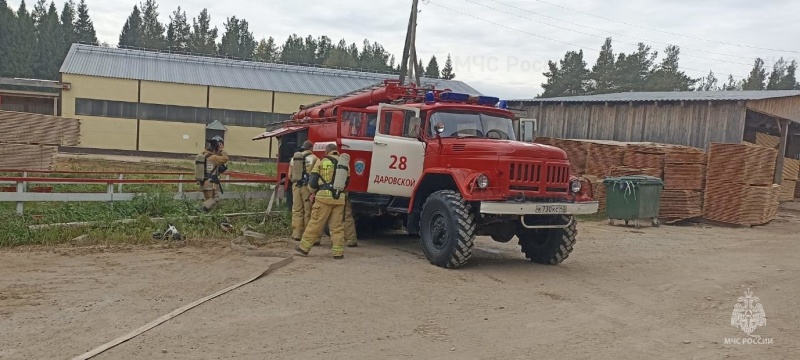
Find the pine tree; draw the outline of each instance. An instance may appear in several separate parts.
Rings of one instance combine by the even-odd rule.
[[[218,50],[216,42],[218,35],[218,27],[211,28],[210,23],[211,19],[207,9],[205,7],[200,13],[198,17],[193,18],[193,24],[189,44],[189,52],[208,55],[216,54]]]
[[[331,51],[328,57],[323,64],[324,65],[330,67],[354,68],[358,67],[359,59],[353,56],[350,48],[345,40],[346,39],[341,39],[335,47]]]
[[[167,48],[167,42],[165,34],[166,30],[165,26],[158,19],[159,14],[158,10],[158,6],[154,0],[146,0],[141,9],[142,14],[141,31],[141,41],[140,46],[144,48],[161,50]]]
[[[424,74],[425,74],[426,77],[435,79],[440,78],[440,73],[438,63],[436,58],[434,54],[430,59]]]
[[[277,60],[277,49],[274,40],[271,36],[268,40],[263,38],[261,39],[256,48],[253,57],[254,60],[264,62],[272,62]]]
[[[54,2],[51,2],[50,6],[44,14],[37,14],[38,18],[37,23],[37,40],[35,48],[34,76],[37,78],[55,80],[58,78],[58,70],[62,59],[59,59],[63,47],[62,42],[62,35],[60,31],[59,15]]]
[[[78,17],[75,25],[76,37],[76,41],[94,44],[97,44],[98,42],[92,20],[90,18],[88,11],[88,7],[85,2],[85,0],[81,0],[78,6]]]
[[[583,58],[583,50],[577,52],[571,51],[566,53],[564,58],[557,64],[551,61],[548,63],[549,71],[542,74],[547,78],[547,83],[541,85],[545,91],[540,97],[574,96],[586,94],[589,86],[589,71],[586,67],[586,63]]]
[[[60,19],[60,30],[62,46],[61,54],[60,58],[63,60],[72,44],[77,42],[77,31],[75,25],[76,21],[75,16],[75,5],[73,0],[68,0],[63,7]]]
[[[640,91],[644,91],[648,90],[648,77],[653,71],[654,64],[657,57],[657,52],[653,52],[650,47],[639,42],[637,51],[627,55],[621,52],[617,58],[615,68],[616,68],[614,80],[617,85],[616,92]]]
[[[140,47],[142,42],[141,38],[142,20],[138,5],[134,5],[132,12],[129,16],[124,25],[119,38],[118,47]]]
[[[698,91],[716,91],[721,89],[717,86],[718,80],[713,71],[710,71],[708,75],[701,79],[696,89]]]
[[[17,10],[15,23],[12,27],[13,32],[9,34],[10,41],[8,53],[12,55],[6,65],[6,72],[12,76],[17,77],[30,78],[34,76],[33,72],[36,54],[37,37],[33,19],[28,11],[24,0],[22,0]]]
[[[170,22],[167,31],[167,38],[168,48],[171,50],[185,52],[189,49],[189,45],[191,33],[191,29],[188,23],[185,11],[181,11],[181,7],[179,6],[170,16]]]
[[[305,40],[296,34],[292,34],[286,40],[281,48],[281,55],[280,59],[282,62],[297,63],[305,63],[309,57],[306,49]]]
[[[679,60],[680,50],[678,46],[671,45],[666,47],[665,52],[666,55],[661,64],[654,68],[648,76],[646,89],[649,91],[689,91],[698,80],[688,76],[683,72],[679,70]]]
[[[443,79],[450,80],[454,79],[456,75],[453,71],[453,67],[451,57],[449,53],[448,55],[445,64],[441,72],[441,78]]]
[[[12,59],[11,47],[12,43],[12,35],[16,33],[14,27],[16,24],[17,20],[13,12],[8,5],[6,0],[0,0],[0,77],[9,77],[14,75],[9,70]]]
[[[333,49],[333,45],[331,39],[326,36],[320,36],[316,41],[316,51],[314,64],[323,64],[330,54],[331,50]]]
[[[742,90],[765,90],[765,82],[767,78],[767,74],[766,70],[764,66],[764,62],[761,58],[757,58],[754,63],[754,66],[750,73],[748,77],[742,84]]]
[[[249,25],[245,19],[238,19],[234,16],[228,18],[224,25],[226,30],[222,37],[219,47],[219,55],[241,58],[252,58],[256,45],[252,32],[249,31]]]
[[[742,83],[740,82],[735,81],[735,80],[732,75],[728,75],[728,81],[727,83],[723,85],[722,90],[727,91],[738,91],[742,90]]]
[[[34,6],[33,10],[30,15],[34,23],[34,26],[38,29],[41,23],[47,14],[47,7],[46,0],[37,0]]]
[[[615,58],[612,47],[612,38],[607,38],[593,67],[589,75],[590,83],[590,93],[599,94],[612,93],[616,91],[615,75],[616,69]]]
[[[787,67],[786,74],[782,79],[778,88],[787,90],[796,89],[800,89],[800,84],[798,84],[796,76],[797,64],[796,60],[792,60]]]

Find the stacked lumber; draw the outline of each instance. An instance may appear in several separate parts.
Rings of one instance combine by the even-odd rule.
[[[702,216],[702,191],[704,187],[704,181],[706,174],[706,156],[703,150],[691,147],[674,145],[665,148],[664,167],[664,190],[662,194],[660,208],[660,216],[671,221],[679,221]]]
[[[800,160],[793,159],[789,158],[784,158],[783,179],[786,180],[797,180],[800,176]]]
[[[602,178],[612,175],[614,169],[622,165],[623,157],[626,147],[624,143],[609,141],[590,141],[588,147],[588,152],[586,160],[586,174],[594,175]]]
[[[777,149],[780,144],[780,139],[779,137],[757,132],[755,134],[755,144],[769,148],[773,148]]]
[[[548,137],[538,137],[534,139],[534,143],[536,143],[545,145],[549,145],[554,146],[555,142],[556,142],[556,138]]]
[[[780,186],[779,197],[780,202],[792,201],[795,197],[795,193],[797,188],[798,180],[786,180],[785,178]]]
[[[553,145],[560,148],[566,152],[571,166],[570,174],[577,175],[587,174],[586,170],[588,154],[590,143],[585,141],[566,139],[555,139],[555,143]]]
[[[623,176],[640,175],[646,175],[656,177],[660,177],[662,170],[658,168],[638,168],[623,166],[615,166],[610,172],[610,176],[615,177]]]
[[[795,188],[794,198],[800,198],[800,181],[797,181]]]
[[[57,153],[57,147],[53,146],[18,144],[11,144],[13,145],[0,146],[0,168],[5,169],[45,170],[53,170],[53,166]]]
[[[796,190],[798,187],[798,181],[800,177],[800,160],[785,158],[779,199],[780,202],[791,201],[797,197]]]
[[[679,221],[698,217],[702,216],[702,192],[691,190],[663,190],[661,196],[660,202],[659,217],[664,218],[669,222]]]
[[[75,146],[79,144],[80,136],[80,125],[79,120],[70,118],[38,114],[7,111],[0,111],[0,143],[29,144],[35,144],[61,146]]]
[[[650,143],[644,144],[638,143],[627,145],[623,158],[623,165],[627,167],[640,168],[650,168],[663,169],[666,152],[666,146],[660,145],[661,144]],[[658,176],[658,178],[663,178],[663,174],[660,169]]]
[[[732,144],[712,143],[709,150],[703,209],[703,217],[710,220],[737,225],[757,225],[766,223],[772,220],[777,212],[779,191],[780,187],[772,184],[777,151],[774,149],[746,144]]]

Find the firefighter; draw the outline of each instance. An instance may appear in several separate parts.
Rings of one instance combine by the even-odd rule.
[[[343,224],[345,240],[346,246],[351,247],[357,247],[358,245],[355,225],[355,221],[352,212],[352,205],[351,200],[349,194],[347,194],[345,201],[344,220]]]
[[[326,222],[329,227],[332,243],[332,252],[334,259],[343,259],[344,245],[344,234],[343,221],[347,194],[344,190],[349,179],[349,155],[345,154],[340,155],[335,144],[329,144],[326,148],[326,156],[316,163],[311,172],[309,186],[313,193],[313,200],[311,219],[304,232],[300,244],[294,248],[301,255],[308,255],[313,245],[320,237]]]
[[[312,205],[311,196],[311,189],[308,187],[309,175],[319,158],[313,154],[312,150],[313,144],[309,141],[305,141],[300,150],[293,156],[290,173],[290,179],[292,182],[292,194],[293,198],[292,209],[292,238],[296,241],[300,241],[306,226],[310,222]],[[318,239],[315,245],[320,244]]]
[[[196,161],[196,175],[198,175],[198,180],[202,187],[204,197],[204,201],[198,208],[199,211],[208,213],[215,208],[219,201],[219,196],[222,191],[219,176],[227,170],[227,164],[229,160],[228,154],[224,150],[224,139],[218,135],[208,141],[208,147],[199,155]],[[200,159],[205,159],[201,163]],[[201,180],[199,175],[203,175]]]

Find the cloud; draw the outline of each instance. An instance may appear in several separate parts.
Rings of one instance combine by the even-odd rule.
[[[614,37],[614,51],[631,52],[641,40],[661,53],[666,44],[677,44],[682,48],[681,65],[690,76],[701,77],[712,69],[722,81],[729,74],[745,78],[756,56],[764,58],[769,66],[781,56],[795,60],[800,53],[764,50],[759,48],[800,50],[793,37],[800,29],[800,24],[794,20],[800,11],[800,2],[781,0],[759,2],[755,12],[752,0],[730,0],[723,2],[688,0],[659,1],[655,0],[576,0],[566,3],[556,0],[421,0],[417,33],[417,54],[425,63],[435,54],[441,68],[448,53],[452,56],[457,78],[488,94],[514,98],[531,97],[540,92],[548,61],[557,61],[568,51],[584,47],[584,57],[590,68],[605,37]],[[340,0],[329,2],[306,0],[281,1],[233,0],[211,2],[198,0],[158,0],[162,22],[168,21],[169,14],[180,5],[190,20],[207,6],[214,25],[222,32],[225,19],[232,16],[247,20],[257,39],[272,36],[281,45],[290,34],[319,36],[326,35],[336,42],[343,38],[360,46],[365,38],[380,43],[399,59],[402,53],[411,0],[389,0],[374,1]],[[116,45],[122,26],[136,1],[116,0],[86,0],[100,40]],[[579,13],[561,7],[637,25],[632,26]],[[9,0],[11,7],[16,9],[20,0]],[[26,3],[32,9],[31,0]]]

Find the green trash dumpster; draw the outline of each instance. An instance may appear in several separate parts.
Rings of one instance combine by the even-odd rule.
[[[609,224],[613,225],[615,220],[624,220],[626,225],[633,220],[636,228],[640,228],[640,220],[649,220],[655,228],[660,225],[658,220],[661,194],[664,184],[660,178],[644,175],[632,175],[634,176],[610,177],[606,178],[603,182],[606,187],[606,214]]]

